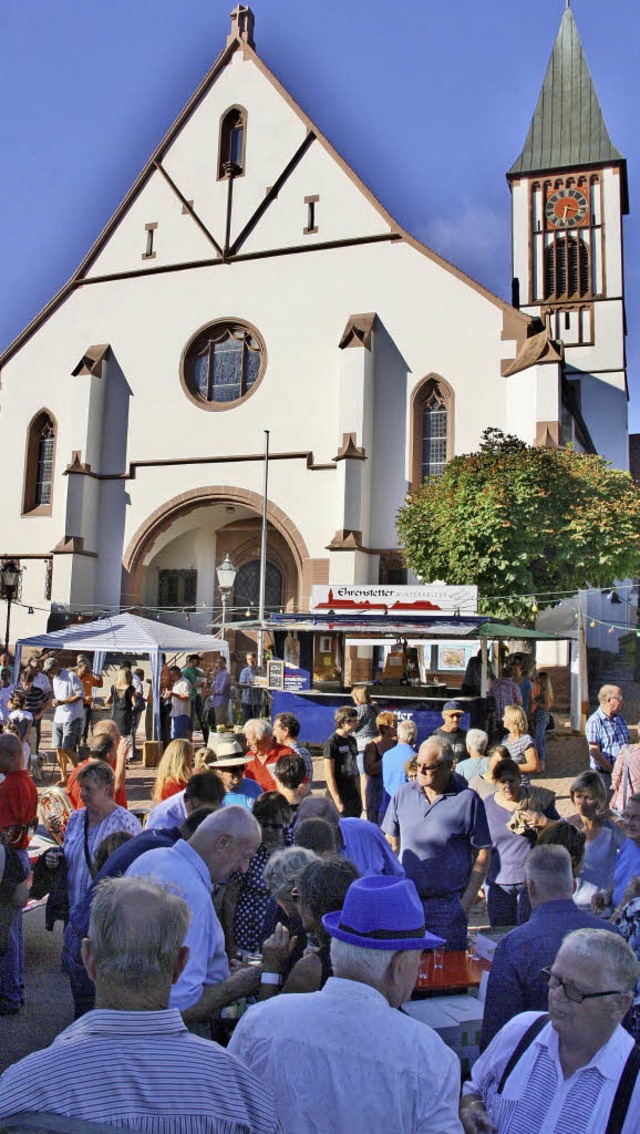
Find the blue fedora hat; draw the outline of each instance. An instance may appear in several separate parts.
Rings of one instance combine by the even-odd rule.
[[[322,920],[324,927],[331,937],[349,944],[372,949],[396,951],[434,949],[444,944],[443,939],[426,931],[423,907],[412,881],[390,877],[368,876],[354,881],[349,888],[342,910],[326,914]]]

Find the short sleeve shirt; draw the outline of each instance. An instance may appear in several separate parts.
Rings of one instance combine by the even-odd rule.
[[[468,754],[466,747],[466,738],[467,734],[465,730],[459,729],[453,732],[446,732],[442,728],[438,728],[433,732],[432,736],[439,738],[453,751],[456,761],[465,760]]]
[[[586,738],[589,744],[598,745],[604,756],[612,763],[616,760],[622,747],[630,742],[626,723],[620,713],[614,713],[611,718],[599,708],[587,719],[586,730]],[[590,765],[592,769],[598,770],[598,766],[590,754]]]
[[[332,761],[334,765],[334,774],[338,791],[343,783],[351,784],[358,775],[357,757],[358,753],[357,741],[353,735],[341,736],[336,732],[324,744],[324,758]]]
[[[441,897],[453,893],[461,893],[467,886],[473,862],[473,849],[487,848],[492,844],[483,802],[474,791],[452,779],[446,792],[431,804],[417,782],[408,783],[397,790],[384,817],[382,828],[385,833],[401,839],[401,860],[406,876],[414,882],[421,898]]]

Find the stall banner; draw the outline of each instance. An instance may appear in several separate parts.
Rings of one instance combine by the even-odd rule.
[[[302,695],[287,687],[285,677],[285,692],[274,690],[272,694],[272,720],[281,712],[291,712],[300,722],[301,742],[322,744],[335,730],[334,716],[336,709],[344,705],[354,705],[349,694],[327,694],[310,692]],[[394,712],[399,720],[412,720],[418,728],[417,746],[443,724],[442,709],[447,697],[424,700],[393,697],[378,691],[378,687],[371,687],[376,709]],[[471,717],[466,711],[460,725],[465,730],[470,727]]]
[[[286,663],[284,677],[284,690],[285,692],[294,694],[304,690],[309,690],[311,687],[310,673],[308,670]]]
[[[434,584],[410,586],[346,585],[333,584],[329,585],[313,585],[310,606],[311,611],[327,614],[371,614],[377,616],[388,614],[407,615],[418,617],[436,614],[477,614],[477,586],[453,586]]]

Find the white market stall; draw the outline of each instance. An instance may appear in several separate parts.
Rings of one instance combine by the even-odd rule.
[[[77,652],[94,651],[94,669],[99,672],[102,668],[106,654],[111,653],[139,655],[149,655],[155,722],[155,736],[161,737],[159,688],[163,653],[221,653],[229,665],[229,649],[227,641],[207,635],[194,633],[182,628],[128,613],[121,613],[91,622],[71,625],[61,630],[18,640],[15,646],[14,676],[18,679],[21,653],[25,646],[49,651],[66,650]]]

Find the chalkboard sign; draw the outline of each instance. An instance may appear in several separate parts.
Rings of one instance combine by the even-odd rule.
[[[272,659],[267,662],[267,688],[283,691],[285,687],[285,665],[284,661],[277,659]]]

